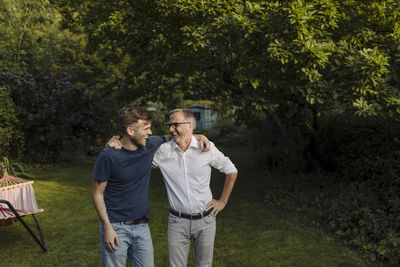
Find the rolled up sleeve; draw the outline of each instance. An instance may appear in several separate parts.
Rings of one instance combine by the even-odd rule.
[[[235,166],[229,158],[230,157],[225,156],[222,152],[217,149],[213,143],[211,143],[211,148],[210,148],[212,156],[212,159],[210,165],[218,170],[222,173],[226,174],[227,175],[229,174],[238,172],[237,168]]]

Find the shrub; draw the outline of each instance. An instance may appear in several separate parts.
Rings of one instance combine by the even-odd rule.
[[[0,167],[2,167],[0,173],[1,176],[3,176],[5,172],[6,172],[11,175],[17,175],[18,177],[26,175],[25,174],[23,164],[18,162],[9,162],[11,161],[7,158],[9,157],[2,157],[2,159],[0,161]]]
[[[346,113],[332,114],[321,118],[321,127],[319,133],[321,151],[331,159],[336,167],[337,174],[342,178],[341,187],[336,196],[326,199],[319,207],[321,217],[329,223],[330,228],[352,245],[357,247],[366,252],[372,260],[376,258],[392,264],[400,264],[400,230],[399,226],[400,218],[400,170],[400,122],[395,118],[380,116],[362,118]]]
[[[288,175],[275,183],[269,182],[266,197],[267,203],[272,203],[279,206],[299,209],[315,216],[317,222],[330,230],[345,241],[349,245],[363,252],[369,259],[377,264],[400,266],[400,175],[400,125],[397,119],[382,116],[363,118],[344,113],[338,114],[331,113],[320,118],[320,127],[317,133],[319,149],[325,160],[329,161],[331,168],[329,173],[313,173],[306,175]]]
[[[17,106],[16,113],[20,129],[24,133],[25,143],[24,159],[40,162],[63,160],[70,159],[75,153],[92,149],[99,137],[111,135],[110,121],[111,117],[106,104],[101,98],[91,95],[90,88],[75,86],[70,82],[70,77],[67,73],[59,76],[52,76],[45,73],[37,73],[33,75],[18,76],[8,72],[0,71],[0,82],[9,88],[11,97]]]
[[[22,133],[18,130],[18,120],[15,113],[16,106],[9,94],[9,90],[3,86],[0,86],[0,139],[0,155],[7,156],[11,152],[17,147],[22,143],[23,137]],[[13,155],[17,156],[14,152]]]
[[[332,114],[321,118],[321,127],[318,133],[322,153],[329,156],[330,160],[333,161],[342,176],[351,181],[373,181],[373,185],[378,191],[384,188],[393,187],[400,189],[400,179],[398,175],[400,171],[400,124],[398,120],[392,118],[378,117],[361,118],[350,114]]]
[[[361,250],[373,261],[378,260],[391,264],[400,264],[400,231],[399,227],[400,219],[400,198],[396,196],[384,199],[379,193],[374,190],[372,184],[367,182],[358,182],[348,183],[344,182],[337,186],[335,191],[337,195],[331,198],[330,197],[322,198],[318,201],[317,207],[317,211],[321,218],[328,224],[330,229],[345,240],[348,244]]]
[[[225,146],[233,146],[242,145],[247,142],[247,138],[244,127],[239,123],[235,121],[232,117],[219,117],[217,120],[215,129],[209,130],[196,131],[196,133],[204,134],[211,140],[217,144]]]
[[[269,112],[254,114],[247,134],[250,145],[257,155],[258,157],[260,166],[266,169],[276,169],[285,170],[291,172],[298,172],[306,169],[306,158],[304,157],[308,144],[310,140],[308,135],[304,131],[304,123],[301,121],[294,122],[283,119],[283,116],[277,111],[275,112]]]
[[[315,223],[328,229],[337,236],[343,239],[345,243],[361,252],[376,265],[398,266],[400,262],[400,197],[394,195],[390,198],[382,198],[382,194],[374,189],[371,182],[363,182],[359,181],[351,182],[344,180],[338,180],[339,176],[333,174],[321,173],[293,175],[284,175],[274,172],[269,179],[265,197],[266,204],[288,209],[294,209],[307,214],[315,219]]]

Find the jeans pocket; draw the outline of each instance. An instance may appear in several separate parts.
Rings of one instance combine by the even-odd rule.
[[[114,231],[117,231],[120,227],[121,229],[121,224],[119,223],[111,223],[111,225]]]
[[[171,214],[169,214],[168,222],[173,224],[175,223],[179,223],[180,219],[180,218]]]

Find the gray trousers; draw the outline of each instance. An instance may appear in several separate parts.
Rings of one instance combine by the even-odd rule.
[[[208,216],[197,220],[191,220],[183,218],[180,218],[170,214],[168,222],[168,242],[169,266],[174,267],[182,267],[187,266],[188,256],[191,242],[193,239],[195,259],[195,267],[201,267],[212,266],[214,244],[216,229],[216,219]]]

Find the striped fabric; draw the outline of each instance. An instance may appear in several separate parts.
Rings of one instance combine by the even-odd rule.
[[[33,181],[30,181],[15,177],[9,175],[5,172],[3,176],[0,180],[0,199],[5,200],[11,203],[11,204],[21,217],[22,216],[35,213],[43,212],[43,209],[38,209],[38,207],[35,198],[33,187],[32,188]],[[6,204],[0,204],[0,226],[12,224],[16,219],[14,215]]]

